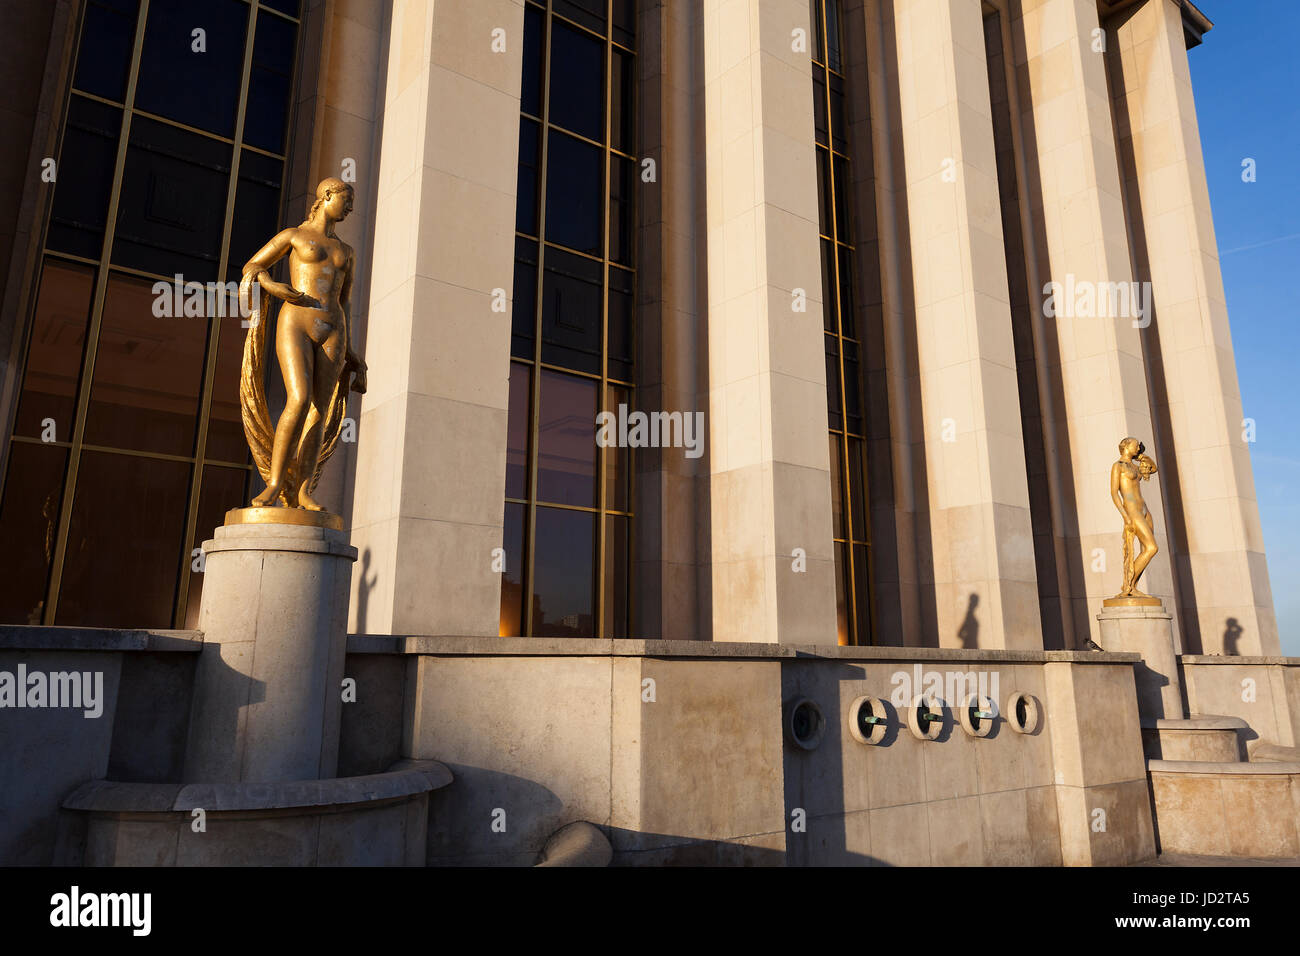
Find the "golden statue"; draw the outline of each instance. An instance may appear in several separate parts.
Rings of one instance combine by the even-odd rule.
[[[1137,589],[1138,580],[1159,549],[1155,539],[1153,519],[1142,496],[1140,485],[1158,472],[1154,459],[1146,455],[1144,443],[1129,436],[1119,443],[1120,458],[1112,465],[1110,483],[1111,497],[1124,519],[1123,536],[1123,586],[1117,595],[1104,601],[1103,606],[1161,606],[1161,600]],[[1140,544],[1140,551],[1134,555],[1134,543]]]
[[[353,210],[353,188],[336,177],[321,180],[307,218],[301,225],[281,231],[244,265],[239,297],[247,310],[252,301],[253,284],[283,302],[278,315],[275,349],[286,389],[286,405],[273,429],[264,388],[266,325],[261,307],[250,309],[251,321],[244,349],[240,394],[243,422],[251,454],[267,487],[248,508],[229,512],[227,522],[313,524],[341,528],[341,519],[327,513],[312,497],[325,463],[334,452],[342,430],[348,390],[366,391],[366,364],[352,349],[350,299],[355,261],[353,249],[336,235],[335,226]],[[268,271],[287,254],[289,258],[289,283],[273,281]]]

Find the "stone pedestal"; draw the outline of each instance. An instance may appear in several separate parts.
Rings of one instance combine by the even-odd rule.
[[[1182,718],[1186,716],[1183,709],[1173,637],[1172,615],[1161,605],[1149,606],[1103,606],[1097,617],[1100,626],[1099,645],[1106,652],[1133,652],[1142,655],[1142,663],[1135,668],[1136,685],[1140,716],[1144,725],[1154,726],[1156,720]]]
[[[56,866],[421,866],[425,864],[429,795],[452,782],[451,771],[436,761],[410,761],[404,768],[380,774],[308,782],[197,784],[126,783],[92,779],[65,799],[62,840]],[[207,828],[196,831],[192,827],[196,810],[203,810]]]
[[[204,545],[206,560],[200,623],[205,643],[197,668],[183,780],[208,783],[314,780],[333,777],[336,771],[351,567],[357,556],[344,531],[309,525],[226,523]]]

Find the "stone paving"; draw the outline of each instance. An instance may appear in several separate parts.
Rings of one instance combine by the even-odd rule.
[[[1300,858],[1247,858],[1204,856],[1185,854],[1163,854],[1149,860],[1134,864],[1134,866],[1193,867],[1300,867]]]

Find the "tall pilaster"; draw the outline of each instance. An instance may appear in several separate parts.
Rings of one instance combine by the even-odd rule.
[[[813,107],[808,49],[796,50],[792,30],[810,31],[807,0],[704,0],[705,118],[713,639],[723,641],[837,643],[825,370],[823,345]],[[807,307],[798,311],[796,290],[805,290]],[[803,549],[803,570],[797,569],[795,549]]]
[[[1157,414],[1164,419],[1177,454],[1169,473],[1177,493],[1166,492],[1166,513],[1182,527],[1175,543],[1185,647],[1206,654],[1277,655],[1279,643],[1243,416],[1189,70],[1181,6],[1173,0],[1148,0],[1108,22],[1112,93],[1139,277],[1152,283],[1155,312],[1153,328],[1162,387],[1156,393]]]
[[[922,444],[928,512],[918,523],[919,547],[927,551],[933,574],[934,614],[928,639],[946,647],[1042,648],[1042,637],[999,198],[992,116],[980,4],[961,0],[892,0],[892,31],[896,40],[898,108],[892,135],[901,146],[906,180],[905,209],[915,321],[920,404],[913,425]]]
[[[704,219],[699,201],[704,179],[703,141],[695,113],[702,94],[702,78],[696,55],[701,46],[702,10],[698,4],[652,3],[639,6],[638,156],[655,162],[660,174],[639,184],[637,280],[637,398],[641,407],[690,414],[707,407],[702,291],[705,287],[702,230]],[[689,458],[678,448],[641,448],[635,455],[635,635],[644,639],[706,639],[710,631],[708,531],[700,526],[708,512],[708,447],[701,458]]]
[[[1133,305],[1133,275],[1095,0],[1011,0],[1010,9],[1029,195],[1039,277],[1045,286],[1037,306],[1044,309],[1050,381],[1059,389],[1054,406],[1066,508],[1066,554],[1072,581],[1071,598],[1076,643],[1098,634],[1095,614],[1102,599],[1116,593],[1122,584],[1121,519],[1109,496],[1109,475],[1121,438],[1135,436],[1156,452],[1142,339],[1145,320]],[[1175,609],[1159,479],[1143,487],[1161,550],[1143,577],[1141,587]]]
[[[523,4],[518,0],[394,0],[389,38],[366,355],[371,374],[360,420],[352,540],[360,553],[353,585],[351,628],[371,632],[489,635],[498,633],[500,577],[493,569],[493,549],[501,547],[505,475],[510,311],[493,309],[494,300],[512,295],[518,133],[523,43]]]

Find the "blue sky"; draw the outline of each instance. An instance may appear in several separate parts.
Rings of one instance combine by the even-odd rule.
[[[1300,33],[1299,0],[1197,0],[1198,7],[1215,23],[1202,44],[1188,54],[1245,417],[1257,421],[1257,437],[1250,450],[1283,654],[1300,657],[1300,430],[1296,417],[1300,412],[1300,309],[1291,283],[1300,278],[1300,65],[1294,41]],[[1242,182],[1242,160],[1256,160],[1257,181]]]

